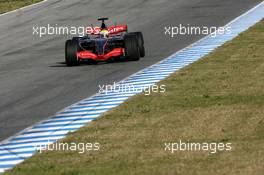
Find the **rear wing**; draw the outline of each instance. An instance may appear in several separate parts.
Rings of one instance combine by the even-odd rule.
[[[116,34],[124,32],[126,32],[128,27],[126,26],[128,25],[122,25],[118,26],[110,26],[107,28],[110,34]]]
[[[128,28],[127,25],[120,25],[118,26],[111,26],[107,27],[107,29],[110,35],[112,34],[116,34],[124,32],[126,32]],[[98,35],[100,33],[101,29],[100,27],[87,27],[86,29],[86,33],[89,34],[94,35]]]

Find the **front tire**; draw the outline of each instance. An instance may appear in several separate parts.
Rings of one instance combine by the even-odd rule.
[[[126,35],[124,39],[125,49],[125,53],[128,60],[133,61],[138,61],[140,58],[140,54],[138,45],[138,41],[136,35],[133,35],[130,34]]]
[[[65,46],[65,61],[68,67],[69,66],[75,66],[79,65],[79,61],[77,55],[79,49],[79,45],[77,41],[75,40],[67,40]]]

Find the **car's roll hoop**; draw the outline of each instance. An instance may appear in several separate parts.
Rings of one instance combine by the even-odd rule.
[[[98,18],[98,21],[102,21],[101,28],[102,29],[106,29],[107,27],[105,23],[104,22],[110,18],[105,18],[107,17],[103,18]]]

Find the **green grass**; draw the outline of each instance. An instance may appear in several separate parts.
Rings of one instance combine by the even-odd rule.
[[[9,11],[10,11],[26,6],[42,1],[44,0],[0,0],[0,14],[5,13]]]
[[[152,175],[198,174],[205,175],[217,174],[248,175],[261,175],[264,171],[264,80],[264,20],[230,42],[228,42],[211,54],[189,66],[175,73],[159,84],[166,84],[167,90],[164,94],[153,94],[149,96],[138,95],[76,132],[71,134],[62,142],[98,142],[102,145],[100,151],[81,154],[74,152],[51,152],[39,153],[5,174],[12,175],[34,174],[43,175]],[[212,154],[205,151],[177,151],[173,154],[164,151],[164,142],[178,142],[179,139],[191,142],[232,142],[232,150],[219,152]]]

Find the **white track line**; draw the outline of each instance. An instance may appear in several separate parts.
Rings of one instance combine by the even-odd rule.
[[[49,0],[43,0],[43,1],[36,3],[26,6],[22,7],[18,9],[13,10],[2,14],[0,14],[0,17],[11,14],[12,13],[19,11],[28,9],[29,8],[33,8],[31,7],[37,6]]]

